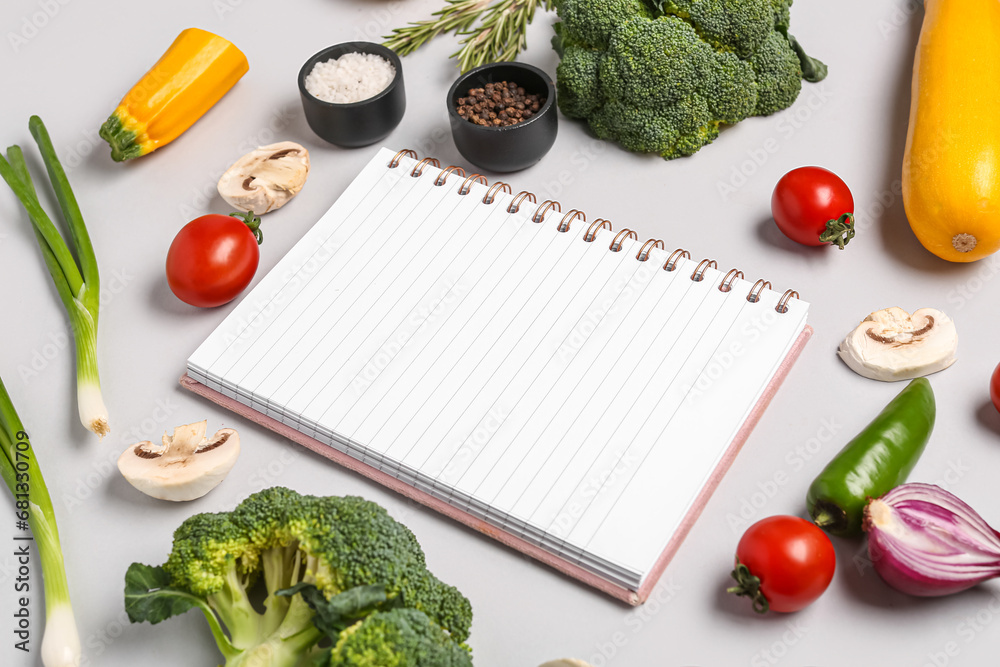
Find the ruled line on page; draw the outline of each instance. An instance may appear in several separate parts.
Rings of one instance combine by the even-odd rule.
[[[328,401],[330,412],[335,412],[335,407],[345,392],[364,383],[363,376],[368,368],[384,350],[391,348],[397,354],[413,335],[407,330],[412,327],[417,331],[423,328],[434,315],[436,307],[428,307],[422,317],[419,312],[420,306],[412,305],[432,303],[435,288],[440,286],[449,270],[456,265],[432,261],[424,265],[414,276],[405,267],[401,274],[408,276],[409,287],[390,303],[384,296],[367,307],[367,313],[338,341],[336,353],[341,361],[331,376],[341,385],[340,390],[333,386],[333,398]],[[475,228],[475,233],[467,239],[457,252],[457,257],[474,257],[476,253],[468,251],[475,240],[478,244],[487,246],[503,232],[502,225],[491,225],[489,215],[486,224]],[[468,272],[467,267],[456,277],[447,281],[455,280],[451,287],[463,283]],[[410,292],[423,282],[428,285],[416,299],[411,296]],[[355,331],[356,327],[374,313],[374,319],[364,330]],[[476,241],[481,231],[487,238]],[[351,342],[351,335],[357,340]],[[364,347],[370,351],[363,352]]]
[[[302,325],[304,316],[308,322],[315,312],[321,315],[325,310],[312,309],[318,300],[332,297],[326,308],[337,302],[343,292],[339,290],[331,290],[331,286],[343,283],[349,283],[362,274],[372,261],[378,257],[378,248],[397,233],[398,228],[391,228],[391,222],[398,220],[391,213],[401,206],[408,207],[414,206],[420,202],[408,201],[406,196],[416,185],[411,182],[405,191],[401,188],[398,198],[379,198],[373,207],[357,225],[339,248],[348,253],[345,261],[328,261],[289,302],[285,309],[300,307],[301,312],[294,316],[289,315],[279,318],[272,318],[239,357],[235,359],[226,373],[230,375],[240,372],[239,367],[245,368],[240,377],[240,382],[261,363],[269,362],[274,356],[274,346],[261,343],[267,340],[269,331],[275,326],[291,334],[278,336],[275,344],[294,349],[296,343],[311,330],[312,324]],[[391,229],[383,236],[380,231],[387,226]],[[357,236],[357,245],[349,244]],[[383,206],[389,208],[388,212],[379,209]],[[377,211],[381,214],[377,217],[373,217]],[[367,230],[366,223],[373,229]]]
[[[646,393],[651,383],[659,377],[662,367],[671,359],[671,355],[690,329],[692,323],[698,319],[697,315],[702,309],[711,294],[711,289],[706,289],[694,310],[692,317],[685,321],[673,342],[668,352],[662,356],[654,371],[647,380],[639,394]],[[595,456],[590,458],[591,462],[580,480],[585,480],[590,477],[595,468],[610,449],[612,445],[616,444],[612,438],[604,440],[605,444]],[[618,416],[618,420],[612,428],[605,426],[603,430],[616,433],[621,432],[623,424],[633,422],[632,416],[638,404],[634,404],[627,410],[622,411]],[[575,491],[563,504],[556,513],[557,517],[563,515],[574,498]],[[711,311],[711,317],[700,330],[699,337],[710,327],[712,322],[720,310]],[[669,390],[671,382],[667,382],[662,394],[655,402],[654,406],[658,405]],[[697,344],[697,339],[684,356],[685,361]],[[601,425],[600,421],[591,430],[592,435]],[[565,531],[563,534],[565,538],[562,542],[566,542],[570,533]],[[554,525],[550,525],[546,528],[546,532],[551,532]],[[646,419],[652,414],[652,410],[647,410]],[[580,518],[576,517],[573,526]]]
[[[387,256],[380,253],[387,240],[372,238],[370,256],[355,273],[344,280],[344,286],[323,303],[314,302],[304,316],[305,322],[299,321],[295,323],[300,332],[265,379],[257,385],[262,389],[267,381],[277,385],[266,388],[268,392],[286,403],[294,403],[336,349],[339,342],[330,340],[332,308],[339,307],[348,313],[364,294],[375,280],[383,279],[387,273],[396,276],[403,274],[408,265],[393,261],[400,257],[413,257],[412,250],[404,241],[397,253]],[[410,229],[401,223],[396,232],[402,231],[408,241],[419,228],[416,224]],[[312,371],[305,377],[297,376],[298,371],[305,365],[312,365]],[[322,353],[321,346],[330,350],[326,356],[318,360],[313,355]],[[348,303],[343,299],[350,299],[351,289],[360,292]],[[292,394],[282,396],[282,392],[287,386]],[[304,396],[307,401],[314,399],[316,394]],[[374,275],[370,278],[366,278],[366,270]],[[431,211],[424,219],[429,221]],[[281,375],[273,375],[280,369]],[[290,358],[291,363],[282,364]],[[297,382],[299,387],[290,386]]]
[[[383,170],[376,174],[374,180],[368,182],[378,167],[378,162],[389,152],[383,149],[355,179],[324,217],[336,223],[338,219],[331,214],[339,203],[356,190],[365,192],[358,203],[331,228],[321,243],[316,243],[312,240],[312,230],[303,238],[300,244],[315,243],[313,251],[304,261],[309,261],[317,255],[340,229],[340,225],[349,220],[362,201],[380,186],[391,180],[394,185],[399,179],[397,175],[394,180],[394,174]],[[280,276],[279,272],[285,263],[295,261],[297,244],[296,248],[283,258],[254,291],[266,283],[268,288],[273,290],[257,314],[248,320],[233,338],[234,342],[240,340],[243,334],[254,325],[257,320],[300,272],[295,273],[276,285],[272,285],[268,279],[270,275]],[[238,322],[244,303],[254,305],[246,298],[223,322],[192,356],[197,356],[202,348],[224,337],[227,332],[229,321]],[[223,346],[216,357],[203,366],[220,374],[221,369],[216,369],[216,364],[230,346]],[[318,223],[313,229],[321,227]]]
[[[493,320],[479,316],[484,309],[494,308],[498,311],[514,295],[526,276],[551,246],[551,242],[533,245],[540,228],[530,229],[528,246],[519,251],[511,247],[512,263],[502,272],[498,272],[477,291],[470,292],[462,302],[462,307],[455,309],[443,318],[436,335],[409,349],[412,358],[410,362],[401,361],[386,369],[376,382],[385,378],[393,378],[391,386],[387,381],[380,384],[381,395],[376,393],[369,397],[370,386],[351,409],[362,415],[358,428],[364,426],[367,416],[379,414],[378,407],[412,366],[419,361],[427,346],[432,344],[447,345],[455,336],[448,338],[446,342],[439,332],[450,325],[456,316],[457,337],[471,323],[479,327],[480,336]],[[511,290],[498,307],[491,300],[495,292],[502,288]],[[511,275],[511,269],[519,265],[528,270],[517,277]],[[462,308],[473,309],[471,313],[465,312]],[[486,295],[481,293],[488,288]],[[505,248],[501,256],[507,252]],[[353,416],[349,413],[345,418]],[[474,296],[480,300],[476,302]]]
[[[438,274],[438,278],[431,282],[419,299],[410,299],[410,303],[419,303],[428,297],[439,279],[446,271],[451,262],[437,261],[440,251],[430,254],[420,255],[424,245],[420,248],[414,252],[416,256],[422,256],[424,267],[418,272],[417,277],[423,276],[424,272],[437,264],[437,268],[441,269]],[[476,208],[477,204],[474,200],[467,214],[455,221],[459,227],[465,226],[477,231],[483,228],[482,224],[472,228],[473,217],[480,213]],[[345,387],[328,402],[329,407],[321,414],[320,421],[325,421],[332,411],[332,406],[336,404],[351,385],[350,383],[343,383]],[[476,236],[474,232],[463,244],[453,251],[453,256],[459,255],[468,247],[468,243]],[[383,344],[392,338],[408,318],[404,316],[389,335],[383,340]],[[336,371],[316,395],[317,399],[334,379]],[[364,392],[361,392],[354,403],[344,413],[348,412],[363,398]],[[404,348],[410,344],[413,338],[408,338],[400,347]],[[448,232],[449,243],[455,236],[455,232]],[[442,225],[451,217],[446,217],[442,222]],[[431,242],[429,237],[425,244]],[[406,296],[406,291],[400,297]],[[461,195],[453,195],[457,198]]]
[[[512,314],[509,320],[504,324],[499,334],[490,345],[488,348],[468,348],[460,351],[460,354],[445,372],[443,378],[437,384],[427,395],[427,399],[418,406],[417,412],[421,411],[427,404],[441,386],[443,382],[455,369],[459,368],[462,362],[470,352],[474,351],[474,358],[470,361],[476,361],[476,365],[469,369],[464,369],[459,373],[464,375],[467,381],[477,376],[477,372],[485,359],[495,347],[498,341],[502,339],[513,323],[523,311],[529,300],[524,298],[521,304]],[[542,307],[543,310],[549,305],[569,278],[572,272],[582,259],[582,255],[575,260],[571,269],[563,273],[562,280]],[[443,411],[446,406],[451,406],[456,395],[464,385],[464,381],[463,383],[450,398],[439,403],[441,410],[436,406],[427,410],[436,414]],[[423,436],[427,429],[425,429],[421,435],[414,439],[413,444],[404,452],[400,458],[405,459],[416,445],[423,440]],[[498,314],[503,308],[516,294],[519,299],[515,299],[515,303],[524,297],[515,290],[504,301],[497,309]],[[551,263],[547,272],[541,282],[547,280],[553,273],[559,264],[558,261]],[[437,363],[450,350],[450,342],[449,345],[443,348],[433,363]],[[494,374],[492,373],[483,379],[482,386],[488,385],[494,379]],[[404,402],[411,395],[418,385],[414,385],[404,398]],[[527,273],[522,279],[517,289],[523,289],[527,275]],[[496,316],[496,314],[485,324],[483,328],[488,328]],[[452,343],[462,334],[462,327],[452,339]],[[559,259],[565,256],[568,247],[560,254]],[[461,419],[461,415],[457,415],[455,419]],[[509,357],[505,356],[504,361]],[[431,428],[429,423],[427,428]]]

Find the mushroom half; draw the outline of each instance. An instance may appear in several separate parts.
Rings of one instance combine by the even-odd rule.
[[[941,311],[930,308],[917,309],[912,315],[898,306],[870,313],[842,342],[838,351],[839,355],[850,368],[862,376],[881,381],[894,381],[911,379],[931,374],[947,368],[955,362],[957,349],[957,332],[953,321]]]
[[[258,148],[237,160],[222,176],[218,183],[218,190],[223,199],[232,206],[244,212],[251,211],[259,215],[278,209],[292,199],[302,188],[306,181],[310,167],[308,150],[295,142],[280,142]]]
[[[155,498],[174,501],[186,501],[202,497],[218,485],[232,469],[240,453],[239,435],[235,430],[227,428],[217,431],[210,440],[206,437],[207,421],[176,427],[172,436],[164,435],[160,446],[146,440],[131,446],[118,459],[119,470],[132,486],[146,494]]]

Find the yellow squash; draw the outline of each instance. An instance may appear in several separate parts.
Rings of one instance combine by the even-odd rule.
[[[915,58],[909,125],[903,167],[902,185],[905,210],[914,233],[929,251],[952,262],[974,262],[1000,250],[1000,2],[996,0],[925,0],[925,15]]]
[[[113,159],[119,162],[144,155],[170,142],[186,130],[224,95],[249,69],[247,60],[243,53],[227,40],[204,30],[192,28],[183,31],[159,60],[125,96],[98,133],[111,145]]]

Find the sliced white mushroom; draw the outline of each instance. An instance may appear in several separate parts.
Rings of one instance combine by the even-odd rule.
[[[280,142],[258,148],[238,160],[223,174],[218,183],[218,190],[223,199],[232,206],[242,211],[252,211],[259,215],[278,209],[294,197],[302,188],[306,181],[310,167],[308,150],[295,142]]]
[[[203,496],[217,486],[233,468],[240,451],[239,436],[235,430],[227,428],[217,431],[210,440],[206,437],[207,420],[174,428],[173,436],[164,435],[160,446],[148,441],[140,442],[126,449],[118,460],[118,467],[123,476],[137,489],[155,498],[174,501],[192,500]]]
[[[941,311],[930,308],[917,309],[912,315],[898,306],[873,312],[843,340],[838,351],[839,355],[850,368],[862,376],[881,381],[894,381],[911,379],[931,374],[949,367],[955,362],[958,338],[954,322]]]

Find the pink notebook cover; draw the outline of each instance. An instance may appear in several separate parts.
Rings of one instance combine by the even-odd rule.
[[[632,590],[610,582],[583,568],[444,502],[418,489],[331,447],[208,387],[185,374],[179,381],[182,386],[335,462],[407,497],[447,516],[611,596],[633,605],[641,605],[652,591],[667,565],[692,527],[713,492],[732,463],[814,331],[807,325],[793,345],[774,376],[743,424],[639,590]]]

